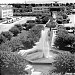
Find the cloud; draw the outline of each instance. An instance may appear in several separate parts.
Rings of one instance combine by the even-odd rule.
[[[50,3],[54,1],[65,2],[70,2],[68,3],[73,2],[71,3],[75,2],[75,0],[3,0],[1,1],[0,2],[1,3],[25,3],[25,1],[28,3]]]
[[[75,1],[75,0],[27,0],[29,1],[25,0],[29,3],[50,3],[54,1],[57,1],[65,3],[65,2],[68,3],[66,2],[71,3],[71,2],[74,3]]]

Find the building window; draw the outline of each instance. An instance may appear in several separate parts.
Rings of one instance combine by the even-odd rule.
[[[6,14],[8,12],[3,12],[3,14]]]
[[[42,10],[42,8],[37,8],[37,10]]]
[[[8,15],[3,15],[3,17],[6,17]]]
[[[33,9],[36,10],[36,8]]]

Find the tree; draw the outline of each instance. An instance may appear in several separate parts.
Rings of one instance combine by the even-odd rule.
[[[42,23],[45,24],[48,22],[49,18],[49,16],[46,16],[42,18]]]
[[[12,52],[18,51],[17,52],[22,49],[24,49],[24,47],[22,43],[18,37],[14,37],[16,38],[12,38],[8,44],[10,48],[11,47]]]
[[[46,27],[53,28],[55,28],[57,24],[56,22],[50,22],[46,24]]]
[[[63,18],[63,19],[67,19],[68,17],[66,13],[64,13],[62,14]]]
[[[35,26],[35,23],[28,23],[26,26],[26,30],[28,30]]]
[[[66,12],[61,11],[56,15],[58,15],[56,19],[58,20],[56,20],[58,24],[67,23],[69,22],[69,19],[66,13]]]
[[[66,3],[66,6],[69,6],[69,3]]]
[[[61,10],[58,14],[58,16],[62,17],[63,19],[67,19],[68,17],[66,13],[62,11]]]
[[[57,28],[58,32],[60,30],[61,31],[62,30],[68,33],[66,30],[66,28],[62,25],[58,25]]]
[[[21,25],[24,27],[26,27],[28,25],[25,23]]]
[[[66,73],[75,73],[75,56],[68,52],[62,52],[64,53],[60,53],[56,58],[55,56],[55,62],[54,60],[53,65],[55,68],[53,71],[55,73],[61,73],[61,75],[64,75]]]
[[[74,44],[75,39],[74,35],[69,34],[67,31],[63,30],[59,30],[57,34],[57,36],[55,42],[54,41],[55,46],[61,50],[62,49],[63,50],[67,50],[66,47],[69,48],[68,46],[70,46],[71,49],[73,42]],[[69,52],[69,49],[68,50]]]
[[[26,24],[27,23],[35,23],[35,20],[27,20]]]
[[[57,16],[56,21],[58,24],[62,24],[63,20],[63,17],[61,16]]]
[[[17,36],[18,33],[20,33],[20,30],[16,27],[12,27],[9,31],[13,33],[13,36]]]
[[[11,52],[11,50],[12,52],[11,47],[9,47],[8,42],[7,40],[7,42],[0,45],[0,51],[6,51]]]
[[[36,24],[42,24],[42,19],[38,18],[34,21],[36,21]]]
[[[10,40],[13,36],[13,34],[11,32],[7,31],[5,32],[0,33],[6,38],[8,39],[6,40]]]
[[[0,44],[4,43],[4,41],[5,43],[7,39],[1,34],[0,35]]]
[[[41,36],[41,30],[43,30],[45,28],[41,25],[37,25],[32,28],[31,29],[29,32],[29,37],[33,39],[34,43],[38,41],[39,41],[39,39]]]
[[[23,28],[21,24],[16,24],[15,27],[17,27],[20,31],[20,33],[23,29]]]
[[[35,26],[33,27],[28,31],[22,31],[22,33],[17,37],[19,37],[21,41],[24,46],[24,49],[28,49],[33,47],[35,44],[35,42],[39,41],[39,39],[41,36],[41,30],[45,28],[41,25],[36,26],[38,25]]]
[[[30,38],[29,33],[29,31],[22,31],[22,32],[18,37],[22,43],[24,47],[24,49],[28,49],[32,48],[34,44],[32,39],[34,38]]]
[[[15,53],[4,51],[0,51],[0,69],[1,75],[24,75],[28,72],[25,71],[26,64],[26,60],[24,59],[23,58],[23,57]]]
[[[12,38],[11,40],[4,43],[0,46],[0,50],[3,51],[16,52],[17,52],[22,49],[24,49],[24,47],[22,43],[19,38],[15,37],[16,38]]]

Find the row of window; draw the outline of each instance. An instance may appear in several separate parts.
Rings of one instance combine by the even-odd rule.
[[[49,13],[49,11],[34,11],[34,13]]]
[[[47,10],[50,8],[34,8],[34,10],[44,10],[42,9]]]
[[[8,12],[3,12],[3,14],[6,14]]]
[[[3,14],[10,13],[14,12],[12,11],[4,11]]]
[[[3,17],[12,16],[14,15],[12,14],[10,14],[6,15],[8,14],[5,15],[4,13]]]
[[[34,8],[34,10],[42,10],[42,8]]]
[[[8,11],[8,13],[12,13],[14,11]]]
[[[50,9],[48,8],[42,8],[45,9]]]

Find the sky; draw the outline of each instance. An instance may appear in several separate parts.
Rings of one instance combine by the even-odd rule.
[[[50,3],[54,1],[57,1],[65,3],[66,2],[71,3],[75,3],[75,0],[0,0],[0,3],[26,3],[24,2],[29,3]]]

